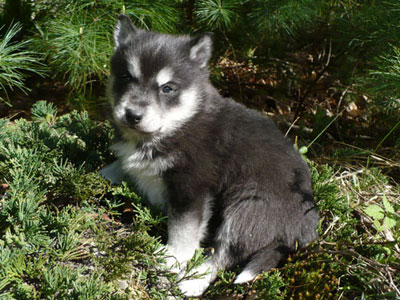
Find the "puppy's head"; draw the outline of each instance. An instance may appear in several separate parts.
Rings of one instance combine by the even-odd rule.
[[[163,135],[172,133],[198,112],[201,102],[201,92],[203,84],[208,81],[208,71],[207,64],[211,54],[212,42],[209,34],[193,38],[186,36],[175,36],[146,31],[136,28],[127,16],[120,15],[114,34],[114,54],[111,61],[111,74],[109,91],[113,117],[115,122],[125,135]]]

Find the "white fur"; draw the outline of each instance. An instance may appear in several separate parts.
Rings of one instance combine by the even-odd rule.
[[[151,105],[146,108],[145,112],[141,121],[137,126],[138,129],[142,131],[147,133],[151,133],[158,132],[162,126],[163,124],[162,118],[162,114],[158,108],[152,105]]]
[[[206,230],[207,224],[211,216],[211,210],[210,203],[211,197],[207,197],[205,209],[204,210],[203,217],[200,221],[194,214],[186,214],[177,218],[173,216],[173,212],[170,212],[170,216],[168,224],[168,242],[166,247],[167,253],[166,264],[170,271],[176,273],[185,274],[184,268],[186,267],[186,263],[192,258],[196,250],[200,248],[200,243],[206,234]],[[206,272],[203,265],[203,269],[195,271],[202,273]]]
[[[227,218],[221,225],[216,237],[216,240],[231,240],[231,236],[232,234],[231,229],[233,220],[231,218]]]
[[[178,218],[174,218],[170,216],[168,223],[168,244],[167,242],[168,254],[170,255],[176,260],[178,264],[184,264],[191,259],[195,252],[195,250],[200,248],[200,241],[203,237],[200,228],[199,220],[190,214],[186,214]]]
[[[166,187],[164,182],[161,177],[157,176],[149,176],[141,175],[138,171],[138,173],[133,174],[136,180],[137,185],[142,192],[146,194],[148,200],[153,207],[156,207],[164,211],[166,210]]]
[[[205,206],[203,209],[203,218],[199,228],[201,239],[202,239],[206,236],[208,223],[212,215],[212,208],[213,198],[211,195],[207,195],[205,201]]]
[[[200,248],[200,242],[205,236],[208,222],[211,217],[211,196],[206,196],[204,209],[202,219],[200,219],[194,214],[186,214],[177,218],[173,218],[173,212],[169,212],[171,216],[168,225],[168,235],[169,237],[167,246],[169,254],[174,257],[178,264],[184,264],[193,257],[195,250]],[[171,258],[167,262],[172,263]]]
[[[181,92],[180,99],[180,104],[174,107],[170,108],[165,112],[163,113],[161,123],[161,133],[168,134],[173,132],[180,127],[194,115],[197,111],[199,102],[198,95],[197,91],[195,87],[191,87]]]
[[[196,297],[201,296],[208,287],[210,284],[212,280],[210,280],[211,275],[206,275],[202,278],[189,280],[185,280],[177,284],[181,292],[187,297]]]
[[[161,175],[165,170],[173,166],[174,161],[174,157],[158,157],[153,159],[151,150],[146,151],[141,148],[138,150],[135,143],[122,142],[114,145],[112,148],[121,161],[121,166],[123,170],[135,180],[139,188],[147,197],[150,204],[163,210],[165,210],[166,187]]]
[[[187,275],[194,276],[192,275],[199,276],[199,278],[191,279],[185,279],[178,283],[179,288],[184,295],[188,297],[196,297],[202,295],[208,287],[212,281],[216,278],[217,270],[211,261],[207,261],[192,271]]]
[[[161,69],[158,73],[156,77],[156,80],[158,84],[160,87],[165,84],[169,82],[170,82],[173,77],[173,72],[171,68],[166,67],[166,68]]]
[[[255,274],[249,270],[244,270],[237,276],[234,282],[234,284],[240,284],[251,281],[258,275],[256,274]]]
[[[231,229],[233,220],[231,219],[233,218],[226,218],[221,225],[218,230],[215,237],[215,241],[220,245],[218,250],[214,254],[214,260],[216,264],[218,264],[219,269],[220,268],[225,268],[226,265],[229,264],[229,261],[226,261],[227,256],[227,252],[229,249],[231,239],[232,235]]]
[[[122,98],[119,104],[116,105],[113,110],[113,115],[115,120],[118,121],[122,120],[123,119],[126,112],[126,108],[128,107],[128,99],[126,99]]]
[[[197,90],[193,87],[191,87],[182,91],[180,97],[180,104],[170,108],[165,108],[164,113],[158,106],[152,105],[148,106],[144,111],[143,117],[141,121],[137,126],[138,130],[148,133],[158,133],[162,135],[168,135],[172,133],[192,117],[197,111],[199,102]],[[114,106],[113,112],[114,118],[117,122],[123,120],[126,112],[127,107],[135,111],[139,111],[143,108],[134,107],[130,102],[128,95],[124,95],[118,104]],[[162,69],[159,74],[160,75],[159,79],[161,83],[169,77],[167,69]]]

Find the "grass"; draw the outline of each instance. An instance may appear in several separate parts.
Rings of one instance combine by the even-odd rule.
[[[32,120],[21,119],[13,121],[0,119],[0,299],[150,299],[183,298],[176,287],[174,275],[159,267],[164,255],[156,251],[166,240],[166,219],[143,205],[140,198],[128,183],[118,186],[112,186],[96,174],[99,169],[114,159],[108,149],[114,135],[110,124],[92,121],[84,111],[59,116],[54,105],[41,101],[32,107]],[[333,155],[339,159],[328,164],[310,162],[315,197],[320,211],[319,240],[289,258],[283,266],[260,275],[250,284],[232,285],[237,270],[221,272],[217,280],[204,295],[205,299],[400,299],[399,203],[400,187],[375,164],[372,157],[368,168],[352,163],[337,163],[346,155],[356,154],[367,160],[370,153],[344,149]]]

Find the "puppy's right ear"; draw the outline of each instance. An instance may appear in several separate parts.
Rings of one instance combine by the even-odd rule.
[[[129,17],[122,14],[118,16],[118,20],[114,33],[114,50],[115,50],[121,46],[128,43],[132,36],[134,36],[138,31],[138,30],[132,23]]]
[[[212,52],[212,38],[213,34],[211,33],[206,33],[204,34],[199,36],[191,39],[190,59],[195,62],[202,68],[206,67],[207,64],[211,56]]]

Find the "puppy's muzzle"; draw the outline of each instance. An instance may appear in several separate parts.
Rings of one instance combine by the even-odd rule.
[[[143,115],[144,114],[139,113],[127,108],[125,111],[125,121],[130,125],[135,125],[139,124],[142,119]]]

